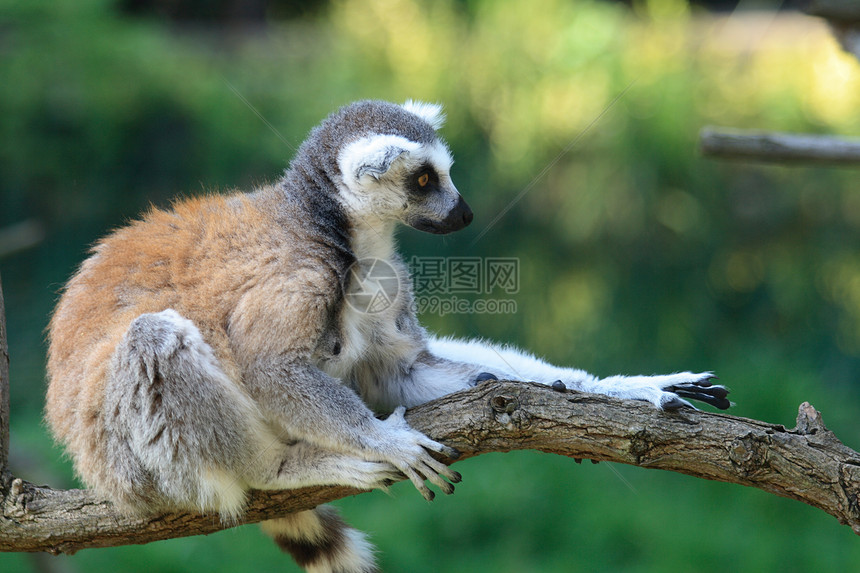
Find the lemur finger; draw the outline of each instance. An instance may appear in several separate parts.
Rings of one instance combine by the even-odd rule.
[[[666,389],[673,392],[686,391],[690,391],[705,394],[719,398],[725,398],[730,393],[729,389],[721,385],[707,386],[703,386],[696,384],[678,384]]]
[[[426,449],[443,455],[451,459],[456,459],[460,456],[460,452],[453,448],[435,441],[423,434],[411,428],[405,419],[405,415],[406,408],[402,406],[398,406],[384,422],[393,424],[401,429],[406,430],[418,436],[417,443]]]
[[[420,475],[411,467],[404,467],[401,471],[407,476],[416,488],[427,501],[433,501],[435,494],[429,489]]]
[[[714,393],[703,391],[703,389],[691,389],[679,388],[672,391],[681,396],[694,398],[694,399],[706,401],[710,400],[727,401],[726,396],[727,393]]]
[[[440,475],[454,483],[459,483],[462,478],[461,474],[451,469],[446,465],[429,456],[421,461],[431,468],[435,473]]]
[[[458,459],[460,456],[460,452],[454,448],[447,446],[443,445],[443,449],[439,451],[448,458],[454,460]]]
[[[439,453],[450,459],[456,459],[460,457],[460,452],[453,448],[435,441],[422,435],[423,439],[418,443],[423,447],[429,451]]]
[[[669,389],[680,396],[697,400],[707,403],[721,409],[726,409],[731,406],[731,402],[726,398],[730,391],[723,386],[719,385],[704,387],[692,384],[680,384]]]
[[[695,392],[683,390],[676,390],[677,395],[707,403],[720,409],[727,409],[731,406],[731,402],[724,397],[716,396],[700,392]]]
[[[454,493],[454,486],[450,483],[444,480],[437,471],[436,471],[425,462],[419,462],[416,466],[416,468],[425,478],[438,487],[441,491],[447,495]]]

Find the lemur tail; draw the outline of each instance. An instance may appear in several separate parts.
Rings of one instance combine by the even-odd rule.
[[[262,522],[261,527],[266,534],[272,537],[281,550],[290,554],[300,567],[304,568],[308,573],[379,573],[373,554],[373,547],[366,539],[363,533],[351,527],[343,521],[334,507],[322,505],[312,510],[301,512],[277,519]]]

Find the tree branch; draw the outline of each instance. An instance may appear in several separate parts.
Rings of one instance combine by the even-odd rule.
[[[720,158],[733,159],[743,159],[787,163],[808,163],[853,165],[860,164],[860,138],[795,134],[706,127],[700,131],[700,148],[703,155]]]
[[[819,164],[855,165],[860,164],[860,138],[850,138],[815,135],[801,135],[784,133],[705,127],[700,132],[700,150],[704,156],[728,159],[744,159],[794,164],[804,163]],[[845,51],[860,59],[860,3],[856,0],[811,0],[805,11],[811,15],[822,17],[827,20],[832,32]]]
[[[830,20],[856,23],[860,22],[860,4],[855,0],[811,0],[805,10],[808,14],[821,17]]]
[[[782,426],[733,416],[688,410],[661,412],[649,405],[571,391],[559,391],[532,383],[492,381],[466,391],[456,393],[410,410],[406,418],[413,427],[462,451],[462,459],[486,453],[531,449],[573,457],[618,462],[755,487],[774,494],[798,500],[824,510],[860,534],[860,454],[844,446],[823,424],[819,413],[806,403],[800,406],[796,428],[788,430]],[[81,490],[58,491],[15,480],[6,486],[0,522],[0,551],[44,551],[70,553],[82,548],[131,544],[218,531],[232,525],[219,523],[217,515],[170,513],[140,519],[117,514],[107,502]],[[251,492],[248,511],[240,523],[251,523],[310,508],[360,491],[344,487],[318,487],[280,492]]]
[[[827,20],[834,35],[845,51],[860,59],[860,4],[855,0],[811,0],[805,10],[808,14],[821,17]]]

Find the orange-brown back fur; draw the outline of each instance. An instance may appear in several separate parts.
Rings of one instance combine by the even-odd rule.
[[[117,231],[98,242],[89,258],[67,285],[50,323],[49,380],[46,417],[53,431],[75,457],[77,470],[89,484],[108,481],[101,443],[103,403],[107,371],[113,351],[131,323],[139,315],[172,308],[193,322],[215,353],[224,371],[238,386],[241,382],[235,345],[227,331],[243,330],[241,351],[252,355],[287,348],[306,355],[314,350],[308,344],[321,326],[333,276],[324,278],[302,270],[301,253],[287,247],[300,229],[286,228],[276,218],[277,191],[270,187],[255,195],[206,196],[178,201],[171,210],[152,209],[143,219]],[[289,319],[290,308],[282,298],[297,295],[305,300],[320,301],[320,313],[306,312],[314,307],[305,303],[293,321]],[[262,325],[260,318],[277,311],[279,318]],[[279,288],[254,288],[268,282]],[[284,273],[293,278],[284,282]]]

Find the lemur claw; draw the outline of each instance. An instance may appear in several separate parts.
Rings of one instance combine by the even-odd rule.
[[[673,392],[679,396],[684,398],[688,398],[704,402],[721,409],[726,409],[730,407],[731,403],[727,398],[729,391],[725,386],[719,385],[712,385],[711,381],[718,378],[712,375],[702,380],[670,386],[667,390]]]

